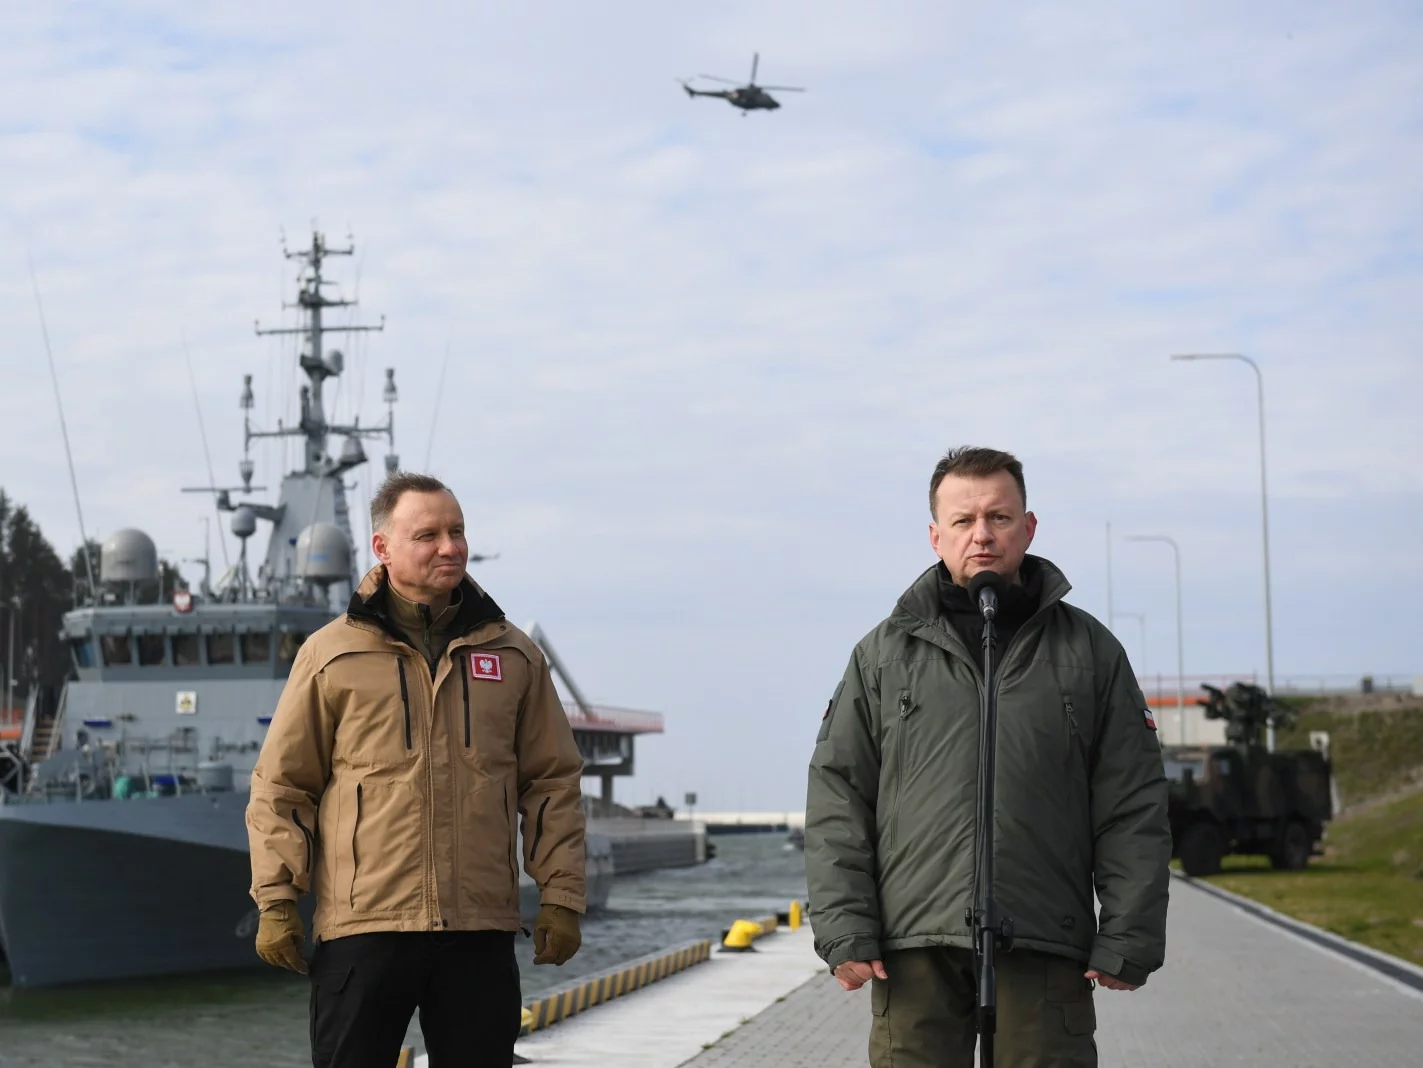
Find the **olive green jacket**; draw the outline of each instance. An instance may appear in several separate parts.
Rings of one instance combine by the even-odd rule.
[[[1171,843],[1160,745],[1125,653],[1111,633],[1090,615],[1061,601],[1071,585],[1052,563],[1030,555],[1023,566],[1042,568],[1042,603],[999,656],[994,890],[1000,915],[1013,920],[1017,946],[1071,957],[1127,982],[1140,983],[1163,962]],[[972,933],[965,916],[975,897],[981,653],[967,648],[944,614],[940,598],[941,564],[921,574],[890,615],[857,645],[821,725],[810,765],[805,836],[810,912],[818,952],[831,968],[844,961],[880,959],[885,951],[926,946],[972,947]]]

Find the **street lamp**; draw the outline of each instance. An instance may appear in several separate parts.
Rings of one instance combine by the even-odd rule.
[[[1249,357],[1235,353],[1201,353],[1197,354],[1176,354],[1169,358],[1174,361],[1219,360],[1237,360],[1248,364],[1254,371],[1257,381],[1258,421],[1260,445],[1260,470],[1264,577],[1267,674],[1269,692],[1274,693],[1274,672],[1272,622],[1272,606],[1270,573],[1266,463],[1265,417],[1263,376],[1257,363]],[[1267,724],[1267,749],[1273,753],[1275,747],[1275,725],[1272,717]]]
[[[1165,535],[1127,535],[1126,540],[1140,542],[1163,542],[1169,545],[1173,551],[1175,563],[1175,599],[1178,672],[1177,677],[1177,706],[1178,724],[1181,745],[1186,745],[1184,714],[1184,683],[1181,590],[1181,571],[1179,547],[1173,538]]]
[[[1140,670],[1145,670],[1146,637],[1145,622],[1146,618],[1144,613],[1119,611],[1115,614],[1119,617],[1135,619],[1138,623],[1139,631],[1139,644],[1141,655],[1141,663]]]

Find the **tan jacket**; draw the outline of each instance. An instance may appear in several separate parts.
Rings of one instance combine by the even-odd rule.
[[[384,569],[377,566],[362,581],[346,613],[316,632],[300,647],[254,771],[247,814],[253,878],[251,894],[259,906],[314,890],[317,902],[314,934],[323,940],[372,931],[515,930],[519,927],[516,808],[522,818],[524,868],[540,887],[542,901],[585,910],[584,821],[580,801],[581,758],[542,652],[466,577],[454,636],[435,669],[392,628],[383,612],[386,593]]]

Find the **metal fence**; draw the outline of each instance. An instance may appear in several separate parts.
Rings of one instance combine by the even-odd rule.
[[[1411,674],[1369,675],[1320,674],[1277,676],[1273,693],[1280,696],[1334,696],[1354,694],[1407,694],[1423,696],[1423,675]],[[1210,675],[1190,675],[1182,677],[1182,689],[1188,704],[1203,696],[1202,683],[1224,689],[1236,681],[1264,686],[1265,680],[1256,673]],[[1149,704],[1175,704],[1177,692],[1177,676],[1159,675],[1138,676],[1138,683]]]

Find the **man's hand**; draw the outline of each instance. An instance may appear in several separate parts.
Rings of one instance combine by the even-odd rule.
[[[560,967],[577,952],[581,945],[579,914],[572,909],[556,904],[546,903],[541,906],[534,928],[534,946],[536,954],[534,960],[535,965],[551,963]]]
[[[832,973],[845,991],[855,991],[874,978],[885,980],[889,979],[882,961],[877,959],[869,962],[847,961],[837,965]]]
[[[1126,983],[1111,976],[1094,970],[1089,970],[1085,973],[1085,977],[1110,990],[1116,990],[1135,991],[1139,986]]]
[[[260,958],[267,963],[301,974],[307,974],[308,967],[301,953],[305,938],[304,926],[295,902],[282,900],[261,909],[256,940],[256,951]]]

